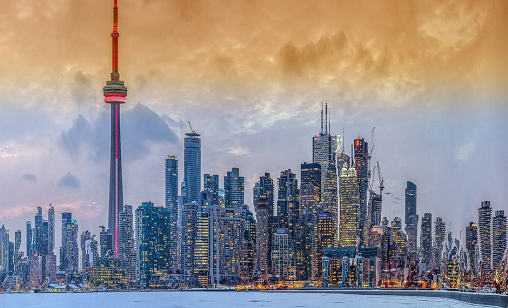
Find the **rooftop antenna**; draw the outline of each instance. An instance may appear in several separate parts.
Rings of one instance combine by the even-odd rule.
[[[329,120],[328,123],[328,133],[332,134],[331,133],[331,120]]]
[[[327,103],[325,103],[325,134],[326,134],[330,133],[328,131],[328,110]]]
[[[323,134],[323,103],[322,101],[321,116],[321,134]]]

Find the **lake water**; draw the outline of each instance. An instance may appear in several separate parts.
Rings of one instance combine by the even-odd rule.
[[[363,307],[417,308],[464,307],[489,307],[470,304],[450,299],[422,297],[374,295],[360,295],[329,293],[290,293],[268,292],[206,292],[196,291],[188,292],[175,291],[171,292],[145,292],[93,293],[33,294],[0,294],[0,308],[9,308],[16,307],[29,308],[33,307],[40,308],[50,307],[77,308],[164,308],[168,307],[175,308],[220,308],[233,307],[237,308],[268,307],[286,308],[309,307],[329,308],[346,307],[350,308]]]

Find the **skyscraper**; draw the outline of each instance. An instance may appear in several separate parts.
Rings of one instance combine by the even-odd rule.
[[[295,252],[294,243],[289,231],[284,228],[278,228],[273,235],[272,240],[272,244],[271,255],[273,270],[273,274],[277,276],[284,281],[288,281],[295,280],[296,278]]]
[[[0,272],[3,271],[8,271],[9,261],[9,230],[6,229],[4,225],[0,228]]]
[[[477,254],[476,254],[478,243],[478,227],[476,223],[472,222],[468,223],[470,224],[466,228],[466,248],[468,256],[469,264],[469,269],[473,269],[473,273],[476,273],[477,265]]]
[[[184,139],[184,180],[187,193],[185,203],[195,202],[199,202],[199,194],[201,190],[201,142],[200,135],[193,130],[192,132],[184,134],[187,136]]]
[[[274,188],[273,181],[269,173],[265,173],[265,175],[261,176],[254,189],[254,208],[256,212],[256,235],[257,243],[256,241],[257,249],[257,271],[262,274],[268,274],[271,270],[271,244],[273,228],[274,192]]]
[[[318,189],[318,199],[316,204],[320,202],[321,196],[321,165],[317,163],[310,163],[304,162],[301,166],[301,185],[312,184],[313,186],[314,187]]]
[[[68,274],[74,274],[78,272],[78,268],[79,266],[78,262],[79,258],[78,241],[78,226],[75,220],[72,219],[72,213],[62,213],[62,244],[60,252],[60,270],[64,271]]]
[[[501,266],[506,249],[507,243],[507,219],[504,214],[504,210],[497,210],[493,219],[492,234],[492,252],[493,270],[502,270]]]
[[[492,234],[491,230],[492,216],[492,209],[490,205],[490,201],[483,201],[480,208],[478,210],[478,237],[480,253],[480,260],[482,265],[484,276],[484,281],[491,281],[492,277]]]
[[[278,180],[278,189],[277,212],[278,228],[287,228],[293,237],[297,221],[299,217],[299,195],[298,184],[296,176],[289,168],[288,170],[282,171]]]
[[[356,169],[358,186],[360,198],[360,218],[359,222],[362,227],[360,231],[360,240],[362,244],[365,239],[365,234],[368,230],[365,229],[369,226],[365,224],[367,217],[369,217],[369,213],[367,213],[367,194],[368,188],[369,166],[369,161],[370,157],[368,151],[368,143],[363,140],[365,139],[354,139],[354,165]]]
[[[133,213],[132,206],[125,204],[122,210],[119,214],[119,258],[127,276],[127,280],[131,283],[135,283],[136,273],[136,253],[134,245],[134,228]]]
[[[44,253],[45,252],[44,241],[43,222],[43,219],[42,208],[38,206],[37,210],[37,214],[35,216],[35,231],[34,248],[36,253],[40,255]]]
[[[111,105],[111,142],[110,165],[109,211],[108,216],[108,228],[112,235],[113,239],[113,251],[116,258],[118,258],[118,233],[119,213],[123,208],[123,195],[122,172],[120,122],[120,105],[127,102],[126,98],[127,94],[127,88],[124,84],[124,82],[120,80],[118,55],[119,53],[118,42],[119,38],[118,27],[118,13],[117,0],[114,0],[113,16],[113,32],[111,33],[112,41],[112,67],[111,78],[103,88],[104,97],[104,102]]]
[[[432,213],[425,213],[422,219],[421,230],[420,245],[422,253],[423,261],[425,263],[429,266],[431,259],[432,253],[431,249],[432,249]]]
[[[442,256],[443,245],[445,240],[446,229],[446,225],[444,221],[443,221],[441,217],[437,217],[435,223],[434,247],[433,249],[434,261],[434,266],[439,267],[441,262]]]
[[[54,208],[50,203],[50,206],[48,212],[48,254],[53,254],[55,246],[55,213]]]
[[[100,254],[101,258],[110,258],[114,256],[113,253],[113,237],[111,233],[103,226],[101,226],[101,231],[99,236],[100,246]]]
[[[178,161],[176,155],[167,155],[165,162],[165,205],[169,212],[170,228],[170,253],[171,259],[170,270],[175,273],[177,269],[178,259],[178,211]]]
[[[204,174],[204,190],[210,192],[211,194],[211,203],[214,204],[219,204],[219,176],[217,175]]]
[[[356,247],[360,242],[361,231],[362,227],[360,223],[360,200],[356,169],[352,167],[348,169],[344,168],[341,171],[339,180],[340,184],[340,211],[339,234],[339,246],[343,246]]]
[[[26,251],[27,249],[26,256],[29,258],[31,258],[33,254],[33,232],[31,224],[31,221],[27,221],[26,224]]]
[[[331,135],[329,130],[328,111],[327,104],[325,110],[325,119],[324,130],[323,127],[323,109],[321,112],[321,132],[313,137],[313,162],[321,165],[321,198],[322,206],[324,211],[333,214],[337,220],[338,214],[337,176],[336,163],[336,154],[339,148],[340,137]]]
[[[197,202],[193,202],[189,203],[184,203],[182,211],[182,221],[180,246],[180,264],[184,277],[185,283],[192,283],[194,280],[194,254],[197,232],[198,206]]]
[[[138,253],[138,262],[139,284],[142,288],[148,288],[152,278],[156,279],[168,273],[170,261],[169,248],[169,231],[170,227],[169,218],[169,211],[163,207],[156,207],[152,202],[148,201],[141,204],[136,210],[136,233]]]
[[[227,174],[224,178],[225,202],[226,207],[230,208],[235,207],[239,208],[243,207],[244,203],[244,177],[241,177],[239,173],[239,168],[232,168],[232,171],[227,172]]]
[[[90,271],[94,266],[97,261],[98,257],[98,246],[94,236],[88,229],[81,234],[81,255],[82,269],[86,271]]]
[[[407,181],[406,185],[405,194],[405,227],[408,238],[408,248],[409,252],[416,251],[417,245],[417,230],[418,226],[417,203],[417,187],[412,181]]]

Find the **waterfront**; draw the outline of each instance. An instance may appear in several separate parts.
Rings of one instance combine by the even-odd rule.
[[[4,308],[19,307],[29,307],[94,308],[111,307],[134,308],[148,307],[153,308],[171,307],[186,308],[245,307],[276,307],[280,308],[293,307],[318,307],[322,308],[341,307],[353,308],[358,307],[368,307],[372,305],[395,308],[408,306],[417,308],[437,307],[490,307],[492,306],[476,305],[441,297],[382,295],[341,294],[333,292],[305,293],[297,292],[230,292],[216,291],[212,292],[202,291],[170,291],[166,292],[125,292],[69,293],[57,294],[53,293],[5,294],[0,295],[0,307]]]

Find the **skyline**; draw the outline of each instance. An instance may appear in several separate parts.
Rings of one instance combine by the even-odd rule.
[[[373,159],[380,161],[385,179],[386,190],[402,200],[384,198],[382,216],[403,218],[403,192],[406,179],[415,182],[419,188],[418,213],[431,212],[448,222],[453,220],[452,229],[454,234],[474,220],[479,202],[489,199],[495,209],[506,209],[506,163],[507,145],[501,132],[506,129],[506,105],[503,101],[504,91],[492,98],[481,95],[481,86],[465,89],[472,92],[462,106],[442,101],[462,99],[452,90],[430,91],[420,107],[415,107],[415,98],[401,103],[376,105],[375,101],[386,97],[366,91],[361,99],[352,99],[346,95],[348,87],[337,82],[338,96],[323,86],[321,96],[312,90],[302,96],[296,85],[310,78],[309,86],[322,83],[322,77],[299,75],[290,66],[291,45],[283,45],[279,51],[280,80],[271,81],[271,85],[282,89],[274,92],[269,86],[263,94],[255,94],[226,78],[209,81],[206,90],[191,94],[182,92],[189,88],[171,93],[151,92],[158,85],[152,79],[143,90],[129,65],[125,70],[126,80],[136,92],[129,109],[124,111],[125,152],[130,166],[125,167],[126,204],[139,205],[142,201],[151,200],[157,205],[163,205],[164,191],[162,183],[164,158],[167,153],[182,156],[183,133],[187,132],[186,121],[190,119],[203,141],[203,173],[224,175],[232,167],[239,167],[242,175],[246,177],[246,202],[252,206],[251,190],[257,176],[270,172],[273,176],[290,167],[298,174],[298,164],[311,161],[310,145],[312,136],[319,131],[318,114],[320,101],[327,101],[331,108],[332,133],[341,133],[345,127],[346,145],[352,144],[352,138],[363,137],[370,143],[370,130],[376,126],[376,146]],[[73,212],[83,228],[94,230],[103,223],[107,207],[105,167],[107,163],[102,140],[107,136],[107,112],[101,104],[96,84],[106,76],[101,70],[71,68],[67,70],[75,84],[67,85],[48,102],[43,99],[49,95],[44,92],[37,110],[32,109],[36,101],[23,102],[14,108],[9,97],[32,98],[4,84],[1,106],[6,111],[1,120],[0,147],[4,174],[0,199],[0,220],[10,226],[15,225],[22,230],[26,220],[32,219],[37,205],[45,207],[53,202],[58,217],[62,209]],[[128,63],[135,62],[130,46],[123,45],[122,56]],[[22,117],[28,120],[18,131],[9,118],[18,119]],[[133,30],[127,14],[122,20],[123,31]],[[228,59],[220,58],[217,65],[218,75],[222,74],[221,65],[227,65]],[[485,152],[496,140],[500,143],[496,153]],[[237,87],[246,93],[246,103],[241,99],[242,95],[228,87]],[[295,40],[293,44],[302,52],[307,44]],[[73,97],[72,111],[66,106],[65,97]],[[303,65],[296,55],[296,62],[313,73],[312,64]],[[54,91],[55,84],[34,86]],[[140,105],[134,102],[148,92],[147,99]],[[421,115],[421,122],[402,118]],[[152,125],[140,131],[138,126],[148,122]],[[171,70],[155,75],[164,79]],[[449,203],[455,211],[447,216]],[[177,103],[190,102],[187,106],[176,107]],[[436,106],[432,99],[442,102],[443,106]],[[457,185],[449,184],[450,177],[457,181]],[[110,48],[101,39],[102,49]],[[317,47],[320,39],[310,39]],[[348,54],[347,59],[356,58],[357,54]],[[475,65],[465,67],[475,73]],[[400,132],[399,126],[407,128],[408,132]],[[200,102],[215,102],[213,107]],[[402,109],[406,112],[401,116],[395,115]],[[239,119],[231,119],[234,114],[240,114]],[[412,149],[405,149],[403,144],[409,144]],[[41,67],[36,65],[34,77]],[[209,71],[205,68],[196,72],[204,73]],[[488,108],[481,110],[485,100]],[[8,95],[12,90],[20,95]],[[192,75],[184,74],[184,80]],[[505,76],[497,76],[501,82]],[[452,143],[449,149],[442,148]]]

